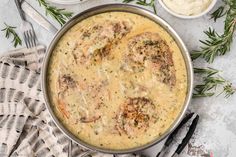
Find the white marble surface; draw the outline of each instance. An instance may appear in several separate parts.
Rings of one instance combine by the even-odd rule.
[[[180,156],[186,157],[195,156],[201,156],[201,154],[212,152],[215,157],[236,157],[236,94],[226,100],[223,96],[220,96],[209,98],[194,99],[189,108],[200,115],[200,122],[197,128],[197,130],[193,138],[190,143],[197,150],[199,155],[191,155],[189,151],[191,150],[188,145]],[[184,41],[190,51],[196,49],[200,46],[198,40],[204,38],[203,30],[205,30],[210,26],[212,26],[222,33],[223,27],[223,20],[216,23],[209,19],[209,15],[193,20],[184,20],[176,18],[170,15],[160,7],[160,6],[157,2],[157,14],[167,21],[177,31]],[[236,50],[236,40],[233,45],[230,53],[222,57],[218,57],[211,66],[200,60],[194,62],[195,66],[210,66],[222,70],[222,76],[231,81],[236,87],[236,54],[234,53]],[[10,25],[16,26],[19,28],[21,22],[13,0],[1,0],[0,7],[0,29],[4,27],[4,22]],[[66,7],[67,9],[77,13],[94,6],[110,3],[118,3],[122,0],[89,0],[81,4],[71,6],[61,5],[56,5],[59,7]],[[52,33],[46,31],[29,18],[35,28],[38,39],[40,43],[47,45],[49,44],[53,37]],[[0,54],[12,49],[14,49],[10,41],[5,38],[3,33],[0,31]],[[160,144],[142,152],[146,155],[149,155],[150,157],[154,157],[161,145]],[[27,1],[43,14],[44,14],[44,10],[38,6],[37,0],[29,0]],[[51,18],[47,18],[51,21],[59,28],[59,26]],[[218,5],[222,2],[219,1],[217,5]],[[179,140],[182,138],[179,135]]]

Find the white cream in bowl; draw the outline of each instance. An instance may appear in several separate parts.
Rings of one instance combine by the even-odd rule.
[[[217,2],[214,0],[160,0],[161,4],[165,6],[163,7],[173,14],[175,14],[180,16],[191,17],[197,17],[203,14],[209,10],[213,7],[213,2]]]

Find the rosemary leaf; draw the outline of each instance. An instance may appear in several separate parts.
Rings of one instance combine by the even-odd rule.
[[[157,14],[155,3],[155,0],[150,0],[148,3],[147,0],[123,0],[123,3],[129,3],[135,1],[136,1],[136,4],[144,6],[148,6],[153,8],[154,13]]]
[[[137,2],[136,3],[140,5],[147,6],[151,5],[145,1],[147,0],[137,0]]]
[[[194,73],[197,74],[203,74],[207,76],[208,77],[212,76],[213,75],[218,73],[220,71],[212,68],[204,68],[206,69],[200,68],[194,68]]]
[[[225,6],[221,6],[211,14],[211,19],[214,19],[215,23],[217,19],[223,17],[225,15],[226,15],[227,12],[225,10]]]
[[[135,0],[123,0],[123,3],[129,3]]]
[[[15,48],[16,47],[19,45],[22,45],[22,41],[19,36],[16,32],[16,30],[15,32],[16,27],[11,26],[5,23],[4,23],[6,27],[0,31],[5,31],[5,36],[8,40],[12,35],[13,37],[13,38],[12,42]]]
[[[199,94],[193,93],[193,98],[197,98],[206,97],[210,97],[214,95],[216,93],[205,93]]]
[[[39,5],[44,7],[46,11],[46,15],[48,15],[55,19],[61,26],[66,23],[66,20],[72,17],[73,13],[71,12],[69,12],[64,9],[60,9],[54,6],[52,6],[44,0],[37,0],[39,3]]]

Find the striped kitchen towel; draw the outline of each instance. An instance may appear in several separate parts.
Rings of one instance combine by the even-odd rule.
[[[82,157],[94,156],[101,157],[113,157],[113,155],[102,154],[89,151],[79,146],[68,139],[55,125],[46,109],[41,88],[40,71],[45,53],[45,47],[41,45],[31,49],[24,48],[5,53],[6,55],[0,57],[0,139],[0,157],[5,157],[9,156],[18,157],[31,157],[35,156],[40,157]],[[136,155],[122,155],[129,157],[135,156]]]

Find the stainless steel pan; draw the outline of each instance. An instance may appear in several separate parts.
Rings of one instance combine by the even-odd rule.
[[[152,146],[158,143],[174,130],[180,121],[183,117],[190,102],[192,94],[193,82],[193,71],[190,57],[187,49],[185,45],[181,39],[171,26],[161,18],[154,14],[149,11],[139,7],[125,4],[111,4],[107,5],[104,5],[92,8],[85,11],[79,14],[74,17],[63,26],[57,33],[47,49],[47,53],[45,58],[43,67],[42,72],[42,87],[47,108],[49,112],[55,123],[62,132],[69,138],[80,145],[89,149],[105,153],[117,154],[130,153],[142,150]],[[107,12],[111,12],[113,11],[128,12],[137,14],[148,18],[152,20],[163,27],[173,38],[176,42],[181,50],[182,54],[184,58],[187,69],[187,76],[188,86],[186,99],[184,104],[182,110],[171,127],[162,135],[156,139],[149,143],[135,148],[122,150],[115,150],[107,149],[96,147],[90,144],[86,143],[75,136],[65,127],[62,124],[59,120],[55,115],[51,107],[51,104],[49,100],[48,92],[47,79],[48,65],[50,61],[50,58],[55,47],[60,39],[64,34],[66,32],[72,27],[79,22],[91,16],[102,13]]]

